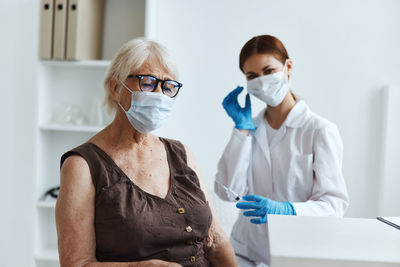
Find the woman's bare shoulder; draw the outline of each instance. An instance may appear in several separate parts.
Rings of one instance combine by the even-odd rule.
[[[69,188],[80,191],[85,191],[89,190],[93,187],[90,170],[88,164],[84,158],[78,155],[70,155],[64,162],[61,169],[60,181],[60,185],[61,189]]]
[[[61,169],[61,174],[65,174],[65,173],[69,174],[71,173],[80,172],[84,173],[86,169],[88,171],[89,171],[89,167],[87,162],[86,161],[82,156],[76,155],[71,155],[64,161],[62,166]]]

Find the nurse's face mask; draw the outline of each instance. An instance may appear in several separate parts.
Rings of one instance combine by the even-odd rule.
[[[287,69],[287,59],[284,65],[282,71],[266,75],[247,81],[247,89],[250,94],[253,95],[270,106],[275,107],[282,103],[283,100],[289,90],[290,85],[288,83],[285,78],[285,69]]]
[[[178,82],[170,80],[160,80],[155,77],[148,75],[130,75],[138,78],[141,91],[132,91],[121,81],[120,81],[124,88],[131,92],[131,105],[128,111],[125,111],[120,102],[119,105],[125,113],[129,121],[134,128],[140,132],[145,134],[160,128],[170,115],[174,102],[173,96],[174,98],[182,86],[182,84]],[[155,91],[159,81],[163,84],[161,86],[163,93],[156,93]]]

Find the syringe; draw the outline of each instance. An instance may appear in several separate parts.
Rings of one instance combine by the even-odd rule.
[[[233,195],[234,195],[236,201],[239,201],[241,198],[241,196],[237,193],[217,180],[215,180],[216,183],[223,187],[225,191]]]

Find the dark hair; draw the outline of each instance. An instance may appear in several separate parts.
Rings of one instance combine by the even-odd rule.
[[[239,58],[239,66],[243,73],[243,66],[245,62],[248,58],[254,54],[271,54],[280,61],[284,64],[286,60],[289,56],[286,49],[281,41],[277,38],[273,36],[269,35],[259,35],[261,36],[256,36],[251,39],[245,44],[241,50]]]

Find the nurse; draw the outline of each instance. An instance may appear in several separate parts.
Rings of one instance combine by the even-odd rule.
[[[235,201],[235,196],[223,188],[222,184],[244,197],[236,206],[242,210],[232,230],[231,241],[234,247],[239,266],[269,266],[269,247],[267,227],[267,214],[275,214],[301,216],[343,216],[348,205],[348,195],[342,172],[343,145],[337,126],[333,123],[312,112],[305,102],[297,97],[291,90],[290,79],[293,63],[281,41],[271,35],[261,35],[251,39],[242,48],[239,59],[239,65],[247,81],[247,92],[245,106],[241,107],[238,102],[238,96],[244,89],[239,86],[227,95],[223,102],[224,109],[235,125],[232,135],[218,164],[218,171],[216,176],[215,191],[220,198],[227,201]],[[252,118],[250,94],[267,105],[256,117]]]

